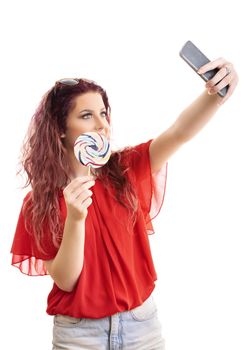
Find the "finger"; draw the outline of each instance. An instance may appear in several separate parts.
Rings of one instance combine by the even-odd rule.
[[[226,85],[225,86],[229,84],[231,82],[233,75],[231,69],[229,74],[228,72],[229,68],[224,66],[216,73],[216,74],[213,78],[208,81],[205,86],[208,88],[211,88],[220,82],[225,81]]]
[[[214,87],[215,91],[217,92],[223,89],[225,86],[230,85],[230,84],[232,80],[232,75],[229,75],[227,76],[223,79],[216,85]]]
[[[81,194],[75,203],[76,207],[78,207],[81,211],[83,208],[87,208],[89,205],[87,206],[88,203],[92,203],[93,199],[92,201],[91,195],[90,195],[86,197],[86,196],[82,194],[82,196]]]
[[[220,68],[224,65],[228,63],[224,58],[219,58],[215,60],[208,63],[204,65],[197,71],[199,73],[197,74],[202,74],[206,72],[215,68]]]
[[[89,198],[85,200],[84,205],[85,208],[88,208],[92,203],[93,202],[91,197],[89,197]]]
[[[70,192],[67,196],[67,201],[73,201],[78,198],[81,194],[88,193],[89,193],[90,190],[88,189],[93,186],[94,186],[95,182],[96,181],[90,181],[87,183],[85,183],[81,185],[72,192]]]
[[[78,177],[73,180],[72,180],[71,184],[72,184],[69,188],[73,190],[73,189],[78,187],[82,185],[83,184],[88,183],[88,182],[93,180],[93,176],[81,176],[83,177]]]
[[[85,216],[86,216],[88,207],[92,204],[92,198],[90,197],[88,198],[82,202],[77,204],[76,206],[75,204],[75,209],[80,213],[84,214],[86,212]]]
[[[91,196],[92,196],[93,192],[90,190],[86,189],[84,190],[77,195],[74,199],[74,201],[78,202],[82,202],[87,198]]]
[[[88,184],[90,181],[92,184],[93,180],[94,182],[93,177],[89,176],[83,176],[85,177],[80,177],[76,178],[73,180],[71,182],[68,186],[66,186],[63,192],[67,195],[68,194],[74,193],[75,191],[76,190],[83,185]]]
[[[232,94],[237,84],[237,82],[233,82],[229,87],[229,88],[225,97],[220,100],[219,104],[221,105],[225,103],[229,98]]]
[[[238,83],[238,76],[233,67],[232,65],[232,67],[229,74],[225,77],[216,85],[210,88],[208,85],[208,93],[212,95],[217,93],[226,86],[229,86],[228,90],[230,93],[229,95],[228,91],[224,99],[223,97],[223,101],[226,101],[228,98],[231,95],[235,88]],[[206,85],[207,87],[207,84]]]
[[[210,84],[206,84],[206,86],[208,90],[209,94],[215,94],[217,93],[225,87],[225,86],[230,85],[231,82],[233,77],[232,78],[232,74],[229,75],[225,77],[215,85]]]
[[[80,193],[79,194],[77,198],[72,197],[67,201],[67,205],[71,208],[77,209],[77,210],[81,211],[83,206],[85,202],[89,197],[90,199],[93,193],[89,190],[85,190]]]

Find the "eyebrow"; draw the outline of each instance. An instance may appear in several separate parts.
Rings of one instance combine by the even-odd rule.
[[[88,109],[83,109],[85,110],[82,110],[78,113],[87,112],[94,112],[94,110]],[[106,112],[106,108],[104,107],[99,111],[101,111],[105,110]]]

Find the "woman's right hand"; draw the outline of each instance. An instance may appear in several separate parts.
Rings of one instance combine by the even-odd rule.
[[[88,211],[88,207],[92,204],[92,192],[90,189],[95,183],[92,176],[84,176],[73,179],[63,190],[64,198],[66,203],[67,211],[67,217],[77,221],[86,219]]]

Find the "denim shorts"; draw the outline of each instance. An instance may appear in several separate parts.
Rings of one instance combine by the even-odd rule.
[[[84,349],[89,350],[165,350],[165,343],[161,333],[161,325],[157,316],[157,309],[153,298],[151,295],[143,304],[129,311],[120,312],[111,316],[98,319],[82,318],[76,318],[67,316],[59,315],[54,316],[53,339],[53,350],[80,350]]]

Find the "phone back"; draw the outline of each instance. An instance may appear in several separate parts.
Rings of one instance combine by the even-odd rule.
[[[196,72],[204,65],[210,62],[210,60],[194,45],[191,41],[187,41],[179,53],[182,59],[184,59],[192,69]],[[201,74],[200,73],[200,77],[205,81],[207,81],[213,78],[214,76],[218,71],[218,69],[217,68],[206,72],[207,73]],[[228,85],[221,90],[217,93],[222,97],[226,95],[228,89]]]

